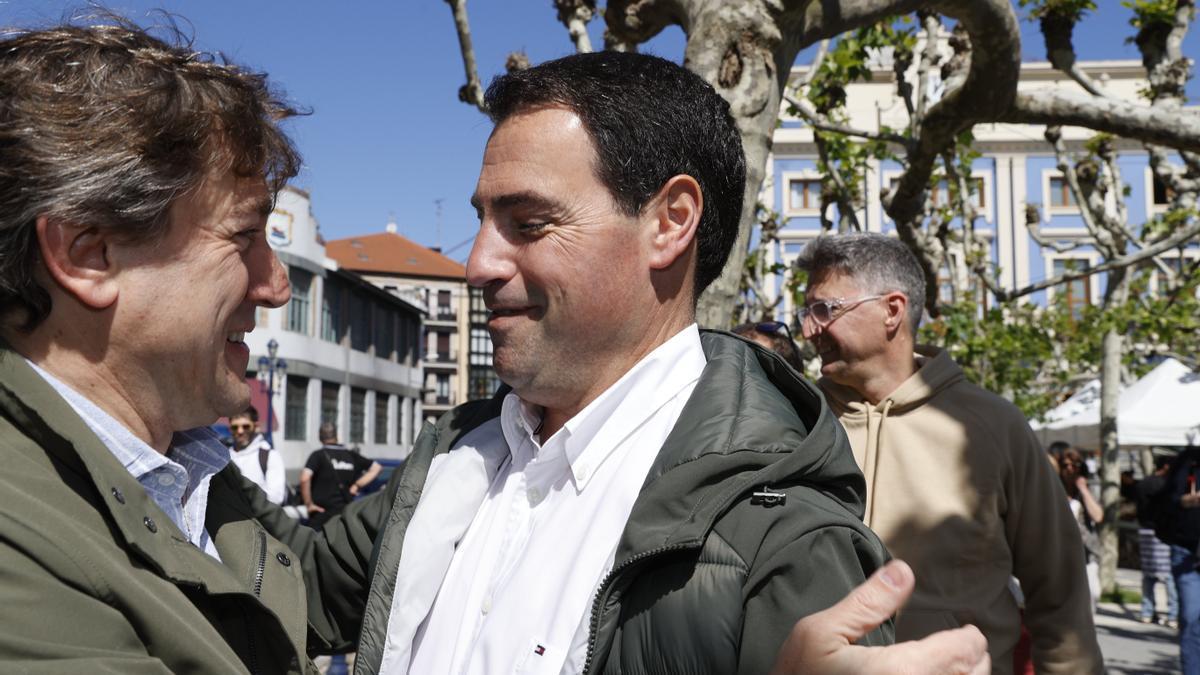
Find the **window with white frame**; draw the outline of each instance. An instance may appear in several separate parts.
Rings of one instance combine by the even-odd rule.
[[[788,178],[787,209],[788,213],[809,212],[819,212],[821,205],[821,179],[814,177]]]
[[[1073,319],[1079,319],[1082,315],[1084,308],[1091,304],[1091,276],[1089,275],[1055,287],[1055,294],[1061,294],[1062,300],[1070,313]],[[1052,275],[1056,277],[1072,272],[1086,271],[1091,267],[1092,261],[1088,258],[1059,257],[1052,260]]]
[[[289,268],[289,278],[291,289],[291,300],[288,305],[287,322],[287,330],[307,335],[309,331],[311,310],[311,291],[314,274],[294,266]]]
[[[1066,178],[1057,172],[1047,172],[1043,182],[1045,207],[1050,211],[1077,211],[1078,206],[1073,193]]]
[[[989,202],[988,194],[991,189],[991,171],[975,172],[967,179],[970,192],[970,203],[979,211],[978,215],[991,223],[992,217],[988,206]],[[941,207],[949,204],[950,195],[949,184],[947,178],[942,178],[931,188],[930,199],[935,207]],[[902,174],[895,170],[884,172],[883,179],[888,192],[893,192]],[[884,217],[888,218],[885,211]]]

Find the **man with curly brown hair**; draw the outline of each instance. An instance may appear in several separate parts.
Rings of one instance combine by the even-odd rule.
[[[175,33],[163,41],[114,16],[99,26],[68,26],[11,34],[0,41],[0,330],[0,605],[0,670],[7,672],[309,673],[303,579],[288,550],[245,514],[241,477],[218,438],[203,425],[247,409],[245,333],[253,329],[258,307],[278,307],[290,298],[287,276],[263,233],[275,191],[298,170],[299,157],[277,122],[295,112],[266,86],[265,76],[196,52]]]

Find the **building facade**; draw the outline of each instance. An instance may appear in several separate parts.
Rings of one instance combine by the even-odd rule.
[[[268,240],[287,269],[292,290],[292,300],[280,309],[259,308],[255,330],[245,336],[251,353],[248,377],[262,428],[267,428],[269,398],[274,446],[282,452],[291,483],[310,453],[318,445],[318,427],[325,422],[336,423],[341,441],[372,458],[401,459],[408,454],[423,417],[421,393],[422,356],[419,347],[424,309],[397,295],[381,289],[327,257],[324,243],[320,239],[307,192],[288,186],[281,191],[267,225]],[[278,358],[286,360],[286,374],[276,379],[273,393],[258,378],[259,359],[268,354],[268,344],[275,340]]]
[[[422,348],[423,366],[422,408],[426,418],[432,420],[457,405],[468,400],[491,397],[498,385],[492,367],[490,338],[486,330],[486,313],[480,291],[467,286],[465,267],[435,250],[423,247],[397,233],[395,223],[389,223],[382,232],[330,241],[327,250],[343,269],[353,270],[382,289],[400,295],[426,312]]]
[[[1085,269],[1100,263],[1100,255],[1091,245],[1088,230],[1060,171],[1052,148],[1043,135],[1045,127],[1016,124],[985,124],[974,127],[974,147],[982,154],[973,162],[971,179],[977,191],[975,198],[981,217],[975,223],[975,234],[986,241],[1002,287],[1014,290],[1053,277],[1069,269]],[[788,115],[785,107],[777,130],[760,200],[777,212],[781,217],[780,243],[768,253],[769,263],[782,262],[789,267],[808,241],[822,234],[818,154],[810,127],[802,120]],[[881,127],[904,128],[909,124],[905,104],[898,95],[890,63],[879,63],[870,81],[847,86],[847,126],[877,132]],[[1169,194],[1152,174],[1147,151],[1139,142],[1117,139],[1118,167],[1129,194],[1125,197],[1129,224],[1134,230],[1167,208]],[[888,233],[895,230],[880,201],[902,171],[897,163],[871,160],[864,176],[867,207],[856,215],[865,230]],[[1108,94],[1118,99],[1137,100],[1146,83],[1141,61],[1092,61],[1079,64]],[[1058,293],[1066,293],[1072,307],[1099,301],[1105,284],[1102,273],[1069,284],[1034,293],[1028,299],[1043,306]],[[1022,64],[1020,91],[1063,88],[1081,91],[1080,86],[1046,63]],[[1037,205],[1041,220],[1036,227],[1041,236],[1058,244],[1083,243],[1081,247],[1064,253],[1037,243],[1026,221],[1026,205]],[[1062,135],[1070,151],[1080,152],[1094,131],[1064,126]],[[782,274],[767,286],[770,294],[779,293],[786,278]],[[781,318],[795,315],[786,293],[780,308]],[[1200,249],[1194,243],[1181,254],[1186,260],[1200,256]],[[1162,255],[1166,264],[1180,265],[1180,252]],[[805,76],[805,67],[793,69],[793,82]],[[985,306],[993,299],[978,291]],[[945,268],[942,276],[963,273]],[[967,288],[969,280],[961,278],[959,288]]]

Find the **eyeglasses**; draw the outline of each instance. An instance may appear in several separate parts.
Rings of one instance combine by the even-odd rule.
[[[881,299],[886,296],[881,294],[850,299],[840,298],[817,301],[801,308],[798,313],[800,322],[804,323],[810,317],[820,327],[826,327],[841,316],[866,302]]]
[[[249,430],[253,429],[253,424],[231,424],[230,427],[231,431]]]

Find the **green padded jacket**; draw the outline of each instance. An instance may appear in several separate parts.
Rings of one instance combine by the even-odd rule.
[[[885,548],[862,522],[864,485],[844,433],[819,392],[775,355],[730,334],[704,331],[701,338],[708,364],[673,430],[657,454],[618,545],[613,571],[601,584],[591,610],[587,672],[611,674],[767,673],[795,620],[836,603],[887,559]],[[450,450],[465,433],[499,414],[503,391],[491,400],[462,405],[423,429],[408,460],[380,493],[353,503],[319,533],[295,524],[249,487],[261,523],[302,557],[309,588],[310,621],[327,642],[318,648],[348,651],[357,640],[356,674],[376,674],[381,664],[400,554],[433,457]],[[893,631],[890,621],[858,642],[866,645],[890,644]],[[782,497],[756,496],[759,491]]]

